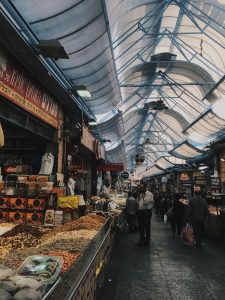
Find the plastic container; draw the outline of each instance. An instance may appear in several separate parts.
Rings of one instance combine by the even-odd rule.
[[[35,255],[29,257],[24,261],[20,267],[17,272],[17,275],[29,277],[38,279],[41,282],[47,284],[51,284],[55,282],[60,273],[63,263],[63,258],[58,256],[49,256],[39,255]]]
[[[63,211],[61,210],[57,210],[55,211],[54,224],[57,226],[59,226],[63,224]]]
[[[63,223],[66,223],[72,221],[72,216],[73,218],[72,213],[73,215],[73,210],[69,208],[64,208],[63,211]]]
[[[54,215],[54,210],[46,210],[44,222],[44,225],[49,226],[53,226],[54,224],[54,217],[55,213]]]

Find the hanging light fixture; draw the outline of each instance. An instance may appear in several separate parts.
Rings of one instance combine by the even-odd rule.
[[[78,95],[82,98],[91,98],[92,96],[90,92],[85,86],[81,85],[77,86],[73,86],[69,91],[72,93],[74,93]]]

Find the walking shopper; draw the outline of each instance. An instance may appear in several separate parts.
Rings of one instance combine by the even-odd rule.
[[[157,190],[154,196],[154,203],[155,211],[156,215],[159,215],[160,214],[160,210],[162,198],[159,192]]]
[[[194,245],[197,247],[201,247],[203,233],[204,231],[204,221],[206,217],[206,215],[209,215],[209,212],[207,203],[205,199],[201,197],[201,192],[199,191],[195,191],[195,196],[194,198],[190,200],[189,207],[189,215],[193,229],[194,239]]]
[[[137,214],[138,218],[138,226],[140,237],[140,239],[136,246],[142,246],[149,247],[150,245],[151,222],[152,213],[152,209],[154,201],[154,199],[153,194],[149,191],[147,189],[146,185],[142,184],[141,184],[139,188],[138,203],[138,210]]]
[[[181,194],[175,194],[174,197],[172,205],[170,220],[171,222],[172,236],[175,237],[176,235],[179,236],[181,235],[181,231],[184,224],[184,218],[185,210],[184,206],[180,201],[181,198],[183,198]]]
[[[126,210],[127,220],[129,228],[129,231],[130,233],[137,232],[137,223],[136,216],[138,205],[136,200],[133,196],[133,194],[130,190],[128,193],[128,198],[126,200]]]

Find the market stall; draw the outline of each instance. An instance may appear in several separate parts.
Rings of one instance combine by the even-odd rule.
[[[57,197],[50,200],[49,195],[53,195],[52,190],[46,193],[48,200],[42,202],[42,222],[28,222],[27,216],[30,212],[27,198],[22,201],[11,201],[11,197],[2,196],[1,201],[2,208],[0,214],[7,216],[1,219],[0,228],[0,257],[1,261],[0,270],[0,290],[10,297],[12,296],[16,299],[56,299],[57,296],[61,299],[95,299],[97,288],[103,283],[104,268],[107,263],[117,229],[121,229],[124,219],[122,213],[126,199],[124,194],[108,194],[109,198],[92,197],[87,205],[86,215],[79,218],[76,214],[79,202],[76,196],[61,196],[54,192]],[[24,215],[24,218],[7,218],[11,210],[15,213]],[[32,206],[32,214],[38,214],[36,208]],[[11,202],[21,206],[12,208]],[[52,205],[50,210],[48,205]]]
[[[218,194],[212,194],[207,196],[206,199],[209,206],[210,217],[206,219],[205,226],[206,234],[214,238],[224,240],[223,221],[224,223],[223,218],[225,210],[225,196],[224,194],[220,194],[216,193]]]
[[[113,219],[97,215],[88,215],[58,227],[48,228],[40,226],[20,225],[16,225],[10,229],[11,224],[2,224],[1,227],[8,227],[10,230],[2,234],[0,238],[0,251],[1,263],[5,265],[0,265],[0,290],[8,291],[10,295],[17,299],[16,293],[21,293],[24,288],[29,288],[30,292],[34,292],[34,297],[17,298],[20,299],[56,299],[56,295],[62,299],[69,299],[76,294],[76,299],[85,299],[84,295],[95,292],[97,285],[97,281],[103,267],[107,261],[108,256],[112,246],[112,231]],[[51,260],[51,266],[46,262]],[[7,286],[14,287],[11,289]]]

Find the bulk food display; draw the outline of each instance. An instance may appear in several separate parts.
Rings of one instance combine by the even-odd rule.
[[[6,299],[42,299],[51,286],[56,282],[58,278],[65,276],[70,269],[82,255],[90,242],[96,235],[106,222],[107,218],[103,216],[94,215],[87,215],[60,226],[49,228],[41,226],[35,226],[18,224],[10,228],[10,224],[6,224],[2,227],[8,227],[9,230],[3,233],[0,237],[0,300],[3,294]]]
[[[1,183],[0,208],[0,299],[31,299],[55,299],[55,294],[62,293],[62,288],[58,287],[58,281],[64,284],[74,284],[82,271],[87,269],[88,260],[95,262],[90,267],[95,275],[95,267],[100,270],[106,261],[113,243],[111,229],[116,219],[112,216],[122,213],[119,206],[123,208],[125,201],[121,196],[112,195],[106,199],[93,196],[87,203],[86,215],[78,219],[78,212],[79,196],[64,196],[64,191],[48,183],[49,176],[36,176],[32,175],[17,179],[13,184]],[[19,180],[23,180],[23,195],[19,194],[21,187]],[[66,300],[66,295],[62,294],[61,298]],[[96,272],[96,281],[100,272]]]

